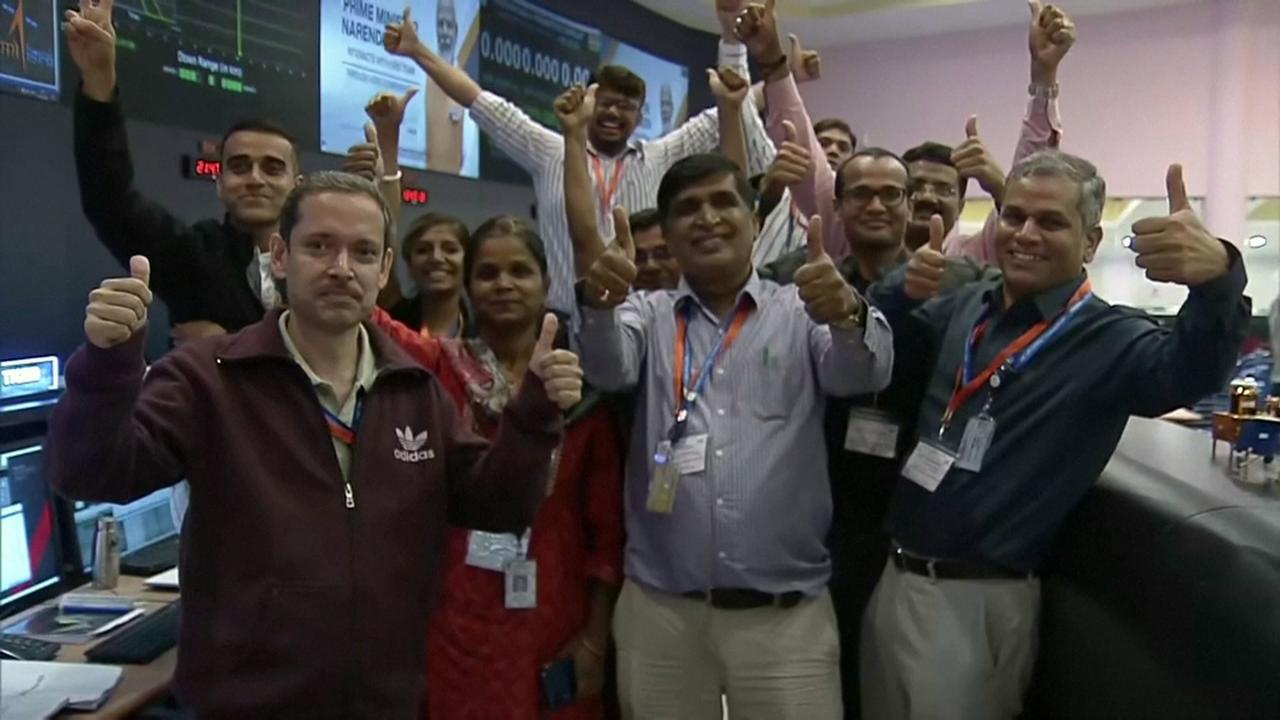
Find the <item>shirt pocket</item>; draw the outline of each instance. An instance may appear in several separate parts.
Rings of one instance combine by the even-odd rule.
[[[728,368],[726,374],[735,373],[736,395],[746,414],[755,419],[768,422],[785,421],[791,417],[801,396],[810,382],[811,371],[809,366],[807,348],[800,348],[776,342],[758,343],[747,356],[739,359],[738,367]]]

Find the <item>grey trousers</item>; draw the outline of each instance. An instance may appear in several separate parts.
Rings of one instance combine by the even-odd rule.
[[[1036,654],[1040,600],[1040,580],[935,580],[898,570],[889,561],[864,616],[861,645],[862,708],[864,720],[1012,720],[1021,712],[1023,697],[1030,680]]]

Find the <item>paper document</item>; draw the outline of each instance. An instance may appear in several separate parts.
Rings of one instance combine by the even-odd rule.
[[[72,663],[38,662],[0,660],[0,720],[41,720],[52,716],[65,708],[82,711],[92,711],[100,708],[120,681],[123,670],[118,666]]]
[[[143,583],[150,588],[156,589],[179,590],[179,572],[177,566],[171,569],[147,579]]]

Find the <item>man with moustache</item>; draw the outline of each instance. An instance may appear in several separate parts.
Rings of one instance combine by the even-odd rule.
[[[493,446],[472,434],[435,378],[368,319],[392,265],[390,210],[373,183],[345,172],[320,172],[304,179],[287,198],[271,246],[272,277],[282,281],[288,305],[240,332],[179,347],[146,370],[144,356],[150,268],[145,256],[131,258],[131,278],[109,279],[91,294],[84,327],[89,341],[68,360],[66,390],[50,418],[48,478],[54,488],[72,498],[125,504],[188,477],[195,498],[183,529],[182,614],[175,685],[179,699],[199,717],[405,718],[417,713],[426,621],[438,592],[447,524],[500,532],[520,532],[532,522],[545,494],[550,459],[563,434],[562,410],[581,400],[581,373],[573,354],[553,348],[556,318],[549,314],[516,399],[507,408]]]
[[[940,256],[919,254],[872,291],[896,325],[924,344],[912,356],[897,355],[904,372],[924,377],[925,388],[911,445],[895,487],[887,524],[895,546],[865,616],[861,652],[863,707],[868,717],[1004,720],[1018,716],[1035,661],[1040,595],[1038,573],[1059,530],[1109,461],[1131,415],[1154,417],[1194,402],[1222,387],[1233,368],[1250,319],[1251,302],[1242,294],[1247,280],[1239,250],[1207,231],[1190,207],[1179,165],[1167,172],[1169,215],[1136,221],[1132,248],[1148,279],[1188,286],[1188,296],[1171,328],[1135,309],[1111,305],[1092,293],[1086,269],[1102,240],[1106,185],[1091,162],[1057,151],[1041,151],[1016,164],[1007,180],[997,239],[1002,276],[939,296]]]
[[[82,2],[80,11],[67,10],[64,26],[70,54],[83,80],[74,100],[74,151],[82,208],[97,236],[119,262],[126,265],[132,255],[147,255],[152,267],[151,288],[167,304],[174,339],[180,340],[238,330],[259,320],[279,301],[270,273],[269,239],[278,228],[283,202],[299,178],[297,149],[288,131],[266,120],[245,120],[225,131],[221,144],[222,167],[215,186],[227,212],[222,219],[206,219],[189,226],[165,208],[147,199],[136,189],[116,77],[116,34],[112,21],[113,0],[101,0],[95,4]],[[409,95],[378,105],[389,111],[383,132],[367,147],[355,146],[352,151],[384,152],[384,192],[391,197],[399,197],[398,128]]]
[[[825,544],[831,509],[820,425],[826,398],[879,391],[888,383],[893,358],[884,350],[890,329],[841,276],[821,245],[821,220],[810,225],[808,260],[797,272],[793,287],[760,278],[750,262],[756,224],[747,179],[733,162],[719,155],[695,155],[674,165],[664,177],[657,198],[665,236],[684,273],[677,289],[635,293],[635,246],[626,232],[597,259],[581,288],[583,368],[589,382],[607,391],[638,391],[636,420],[628,462],[626,581],[615,610],[614,633],[619,655],[619,687],[625,717],[720,719],[722,691],[731,716],[780,718],[840,717],[839,644],[826,586],[830,571]]]

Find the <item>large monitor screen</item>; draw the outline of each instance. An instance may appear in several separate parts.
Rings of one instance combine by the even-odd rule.
[[[124,110],[129,117],[219,134],[241,119],[261,117],[276,121],[293,133],[303,147],[316,147],[318,10],[316,2],[282,2],[274,0],[117,0],[113,17],[117,33],[117,66]],[[77,73],[73,63],[66,63],[69,73]]]
[[[42,446],[37,443],[0,452],[0,615],[11,603],[57,584],[60,580],[55,509],[44,475]]]
[[[364,141],[365,105],[381,91],[401,95],[415,87],[419,94],[409,103],[401,129],[399,162],[402,166],[477,177],[480,170],[479,133],[464,109],[445,95],[411,59],[389,55],[382,46],[385,24],[402,22],[405,0],[322,0],[320,19],[320,151],[343,155],[350,146]],[[422,41],[445,59],[475,74],[474,50],[479,32],[479,0],[411,0],[409,4]]]
[[[635,131],[635,138],[654,140],[672,131],[687,119],[688,109],[689,72],[687,67],[664,59],[617,40],[605,37],[602,45],[600,65],[621,65],[636,73],[645,81],[646,97],[640,121]]]
[[[58,50],[60,26],[59,9],[54,0],[0,0],[0,90],[38,99],[56,101],[59,96]]]

